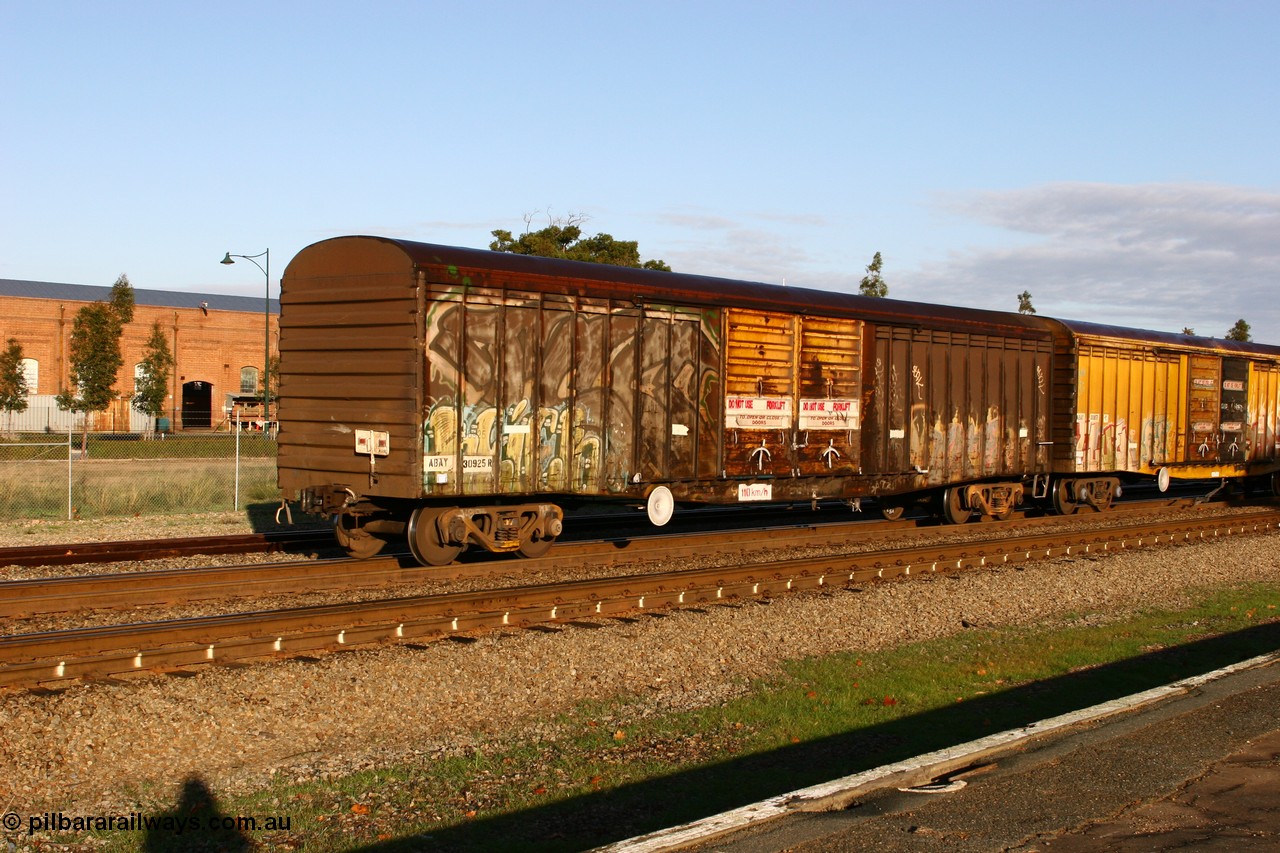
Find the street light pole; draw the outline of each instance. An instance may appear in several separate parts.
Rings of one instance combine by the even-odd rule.
[[[269,434],[270,414],[269,392],[270,387],[269,383],[270,369],[269,365],[270,353],[270,275],[269,248],[263,252],[252,256],[227,252],[220,263],[226,265],[235,264],[234,257],[249,260],[263,272],[266,279],[266,293],[264,305],[265,336],[263,381],[263,429],[264,435]],[[258,263],[257,258],[264,258],[265,266]]]

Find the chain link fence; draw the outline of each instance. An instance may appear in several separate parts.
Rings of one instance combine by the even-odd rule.
[[[169,432],[148,430],[125,432],[85,431],[85,417],[66,413],[67,417],[37,433],[8,428],[0,438],[0,510],[10,519],[71,519],[239,510],[252,504],[279,503],[276,470],[277,445],[274,434],[263,432],[260,421],[229,422],[223,430]]]

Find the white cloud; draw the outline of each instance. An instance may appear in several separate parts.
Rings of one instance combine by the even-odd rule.
[[[749,214],[737,219],[693,209],[659,213],[657,221],[677,228],[676,235],[665,241],[659,255],[678,271],[737,279],[781,283],[791,271],[809,268],[813,260],[800,243],[778,229],[757,226],[753,220],[766,219],[789,224],[811,224],[820,218],[803,216],[787,217],[767,217]]]
[[[1011,310],[1016,309],[1016,294],[1029,289],[1039,313],[1122,325],[1178,331],[1186,325],[1201,333],[1220,337],[1241,316],[1252,324],[1255,341],[1280,344],[1280,308],[1275,297],[1280,280],[1280,194],[1255,189],[1204,184],[1111,185],[1087,183],[1060,183],[1009,191],[991,191],[942,201],[949,212],[991,226],[1037,238],[1001,248],[969,248],[953,252],[946,260],[899,274],[891,283],[892,296]]]

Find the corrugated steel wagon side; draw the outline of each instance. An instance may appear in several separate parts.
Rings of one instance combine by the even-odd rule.
[[[309,509],[334,514],[339,540],[353,553],[373,553],[386,537],[404,535],[422,562],[448,563],[466,544],[538,554],[559,534],[563,502],[602,498],[644,503],[654,523],[665,523],[676,503],[879,498],[891,515],[921,496],[938,497],[949,521],[1008,515],[1032,477],[1047,478],[1053,337],[1044,321],[1012,314],[924,305],[710,278],[541,259],[369,237],[344,237],[306,247],[288,267],[282,285],[279,485]]]
[[[1280,414],[1280,347],[1070,321],[1050,321],[1057,327],[1056,416],[1054,427],[1054,507],[1067,514],[1086,504],[1101,509],[1110,505],[1123,475],[1155,477],[1163,490],[1173,478],[1190,479],[1272,477],[1280,470],[1280,446],[1277,425]]]
[[[1038,319],[1015,315],[934,307],[933,315],[886,317],[870,325],[865,347],[869,389],[863,439],[865,467],[889,480],[889,488],[880,488],[892,507],[894,492],[913,491],[939,497],[942,518],[960,524],[973,515],[1003,519],[1024,499],[1024,488],[1048,482],[1051,405],[1049,378],[1052,370],[1052,339]]]

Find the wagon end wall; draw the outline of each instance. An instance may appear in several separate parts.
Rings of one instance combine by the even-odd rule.
[[[313,245],[290,264],[281,282],[279,485],[288,496],[308,487],[346,486],[358,494],[374,490],[382,496],[413,498],[421,494],[421,444],[422,332],[421,293],[412,264],[395,245],[378,239],[346,239]]]

